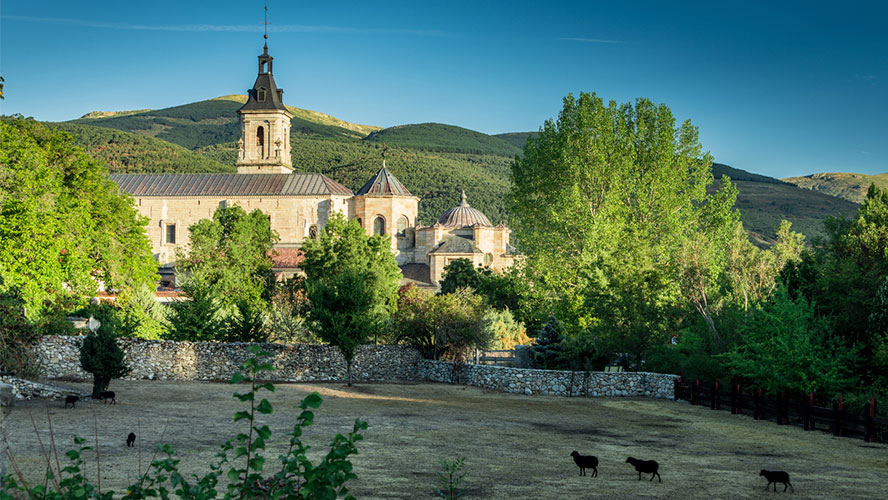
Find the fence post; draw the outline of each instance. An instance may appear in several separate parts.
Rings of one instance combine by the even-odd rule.
[[[736,390],[736,414],[742,414],[742,400],[741,398],[742,394],[740,384],[738,383],[735,388]]]
[[[865,414],[865,419],[864,442],[870,442],[875,440],[875,432],[873,420],[875,413],[875,398],[872,398],[871,401],[866,403],[864,412]]]
[[[753,406],[754,404],[753,415],[755,420],[761,420],[761,405],[762,389],[759,389],[753,393]]]
[[[717,380],[714,384],[711,405],[711,409],[716,410],[720,410],[720,385]]]
[[[778,412],[777,421],[778,425],[785,425],[788,423],[787,408],[787,402],[786,391],[781,391],[778,397]]]
[[[812,417],[813,409],[814,392],[810,391],[808,396],[805,410],[804,421],[804,430],[809,431],[814,430],[814,423]]]
[[[698,378],[692,388],[692,405],[699,405],[700,387],[700,381]]]

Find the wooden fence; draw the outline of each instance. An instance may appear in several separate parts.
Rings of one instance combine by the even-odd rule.
[[[888,418],[876,416],[876,402],[875,397],[866,403],[863,414],[857,414],[846,411],[843,400],[832,403],[832,407],[817,406],[814,392],[800,399],[788,398],[786,390],[769,398],[761,389],[744,392],[740,384],[731,384],[728,388],[717,382],[711,385],[701,383],[699,379],[689,384],[681,380],[675,380],[675,399],[688,401],[695,405],[709,406],[713,410],[730,410],[732,414],[748,414],[757,420],[773,420],[779,425],[799,425],[807,431],[820,430],[832,432],[836,436],[861,437],[867,442],[888,442]]]
[[[509,364],[514,366],[517,359],[515,350],[488,350],[486,351],[475,351],[475,364],[492,364],[497,366],[501,363]]]

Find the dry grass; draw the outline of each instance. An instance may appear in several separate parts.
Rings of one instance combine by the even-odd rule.
[[[319,391],[325,399],[306,438],[316,459],[336,432],[347,432],[358,415],[371,423],[354,461],[359,478],[350,485],[357,498],[434,498],[439,457],[466,457],[465,498],[471,499],[673,498],[677,499],[772,498],[783,493],[764,493],[765,480],[757,475],[761,468],[790,471],[796,492],[791,498],[886,498],[885,479],[888,472],[888,446],[790,428],[681,403],[644,399],[575,399],[506,395],[469,387],[434,384],[360,384],[349,389],[340,384],[280,384],[271,399],[276,411],[267,422],[273,429],[277,446],[268,452],[270,466],[285,443],[300,399],[310,391]],[[61,401],[22,402],[11,415],[11,450],[33,479],[41,474],[40,450],[28,414],[32,412],[46,437],[47,410],[51,415],[57,443],[65,450],[73,433],[94,440],[93,411],[98,419],[103,488],[121,490],[138,475],[139,448],[125,448],[125,439],[130,430],[138,433],[143,468],[166,428],[163,441],[173,444],[186,472],[206,471],[220,444],[243,427],[230,421],[233,412],[241,408],[228,384],[115,381],[110,388],[118,393],[120,404],[80,403],[75,410],[63,410]],[[663,483],[641,481],[625,459],[629,456],[660,461]],[[598,478],[581,477],[569,454],[572,450],[597,455],[601,461]],[[87,456],[87,475],[95,478],[95,463]]]

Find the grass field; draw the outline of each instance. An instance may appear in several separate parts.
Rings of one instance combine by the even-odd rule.
[[[267,467],[271,467],[284,446],[296,412],[295,404],[310,391],[318,391],[325,400],[304,440],[313,446],[310,456],[317,459],[336,432],[347,432],[357,416],[370,423],[353,461],[360,479],[349,483],[357,498],[435,498],[439,457],[466,457],[465,499],[541,499],[626,498],[720,499],[777,498],[787,494],[764,491],[765,479],[758,476],[760,468],[789,471],[796,491],[790,498],[845,499],[887,498],[888,446],[787,427],[672,401],[630,398],[567,398],[509,395],[468,387],[438,384],[361,384],[348,388],[341,384],[280,384],[270,399],[276,410],[266,421],[274,431]],[[119,394],[120,405],[81,402],[76,409],[63,409],[62,401],[24,401],[14,408],[10,423],[11,452],[32,479],[41,476],[42,458],[29,415],[33,415],[48,445],[47,414],[51,417],[60,454],[76,434],[94,440],[96,417],[104,488],[119,491],[136,477],[140,459],[144,468],[158,442],[173,444],[186,472],[206,471],[220,444],[245,427],[230,417],[242,406],[231,397],[233,387],[226,384],[116,381],[110,387]],[[639,481],[633,468],[624,462],[627,456],[660,461],[663,483]],[[570,451],[599,456],[599,477],[580,477]],[[124,442],[130,430],[139,434],[138,448],[126,448]],[[95,478],[95,455],[87,456],[86,475]],[[87,391],[87,384],[68,384]]]

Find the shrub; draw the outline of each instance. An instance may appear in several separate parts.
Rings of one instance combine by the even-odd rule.
[[[93,375],[93,382],[92,397],[98,399],[100,392],[105,391],[109,385],[111,380],[122,377],[129,373],[130,369],[124,358],[124,353],[118,344],[117,339],[110,321],[101,325],[96,332],[91,332],[84,338],[80,351],[80,363],[82,368]]]

